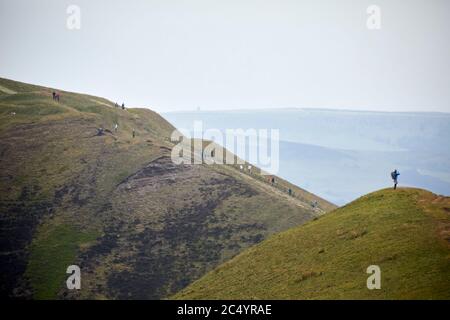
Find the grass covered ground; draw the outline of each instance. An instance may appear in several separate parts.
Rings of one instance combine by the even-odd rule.
[[[306,224],[273,236],[259,244],[246,250],[230,261],[225,263],[174,296],[177,299],[450,299],[450,198],[437,196],[427,191],[416,189],[385,189],[365,196],[345,206]],[[368,276],[366,270],[369,265],[378,265],[381,269],[381,290],[368,290],[366,284]]]
[[[68,276],[64,269],[73,264],[81,247],[86,246],[95,241],[98,236],[97,232],[83,232],[72,226],[65,224],[44,224],[38,234],[32,245],[26,276],[31,280],[31,285],[35,291],[34,298],[39,299],[54,299],[57,295],[61,287],[63,287]]]
[[[12,298],[121,299],[160,299],[171,295],[243,250],[273,234],[303,223],[335,207],[326,201],[282,181],[275,187],[264,181],[257,170],[251,174],[244,174],[238,166],[174,165],[170,158],[173,143],[169,138],[175,128],[156,113],[148,109],[116,109],[114,103],[102,98],[31,85],[0,78],[0,295]],[[69,292],[65,287],[66,267],[72,264],[80,265],[82,277],[82,290]],[[53,90],[61,94],[60,102],[52,101]],[[287,186],[293,188],[294,196],[287,196]],[[313,200],[318,202],[318,208],[310,207]],[[103,134],[98,134],[98,128],[104,128]],[[118,126],[117,132],[113,129],[116,122]]]

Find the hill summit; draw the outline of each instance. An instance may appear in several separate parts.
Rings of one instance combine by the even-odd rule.
[[[248,249],[209,273],[176,295],[177,299],[450,299],[450,198],[439,196],[424,190],[402,188],[397,190],[387,189],[368,194],[349,204],[303,225],[272,236],[268,239]],[[379,270],[380,288],[369,290],[367,282],[373,271],[371,265]]]

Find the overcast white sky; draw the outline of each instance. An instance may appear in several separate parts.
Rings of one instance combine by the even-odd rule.
[[[160,112],[176,110],[260,108],[283,107],[309,107],[401,111],[450,111],[450,0],[319,0],[301,1],[273,0],[269,1],[225,0],[182,1],[70,0],[0,0],[0,77],[99,95],[127,105],[150,107]],[[381,9],[381,30],[370,30],[366,27],[367,7],[376,3]],[[81,30],[66,29],[67,7],[73,3],[81,8]]]

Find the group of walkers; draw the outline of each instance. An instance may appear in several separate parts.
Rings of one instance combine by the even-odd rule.
[[[274,176],[269,176],[267,179],[267,180],[271,185],[275,187],[276,185],[276,180]],[[293,190],[290,188],[286,189],[288,190],[284,189],[286,192],[287,190],[287,192],[289,196],[293,196],[294,194],[293,195]]]
[[[53,100],[59,102],[60,100],[60,94],[53,91],[52,94]]]
[[[115,105],[115,108],[119,108],[119,107],[123,110],[126,110],[125,105],[123,102],[121,106],[120,107],[119,105],[116,101]]]
[[[52,95],[53,101],[55,101],[59,102],[60,100],[60,94],[54,91],[53,90]],[[100,136],[104,134],[105,130],[104,128],[102,127],[98,128],[97,129],[97,136]],[[116,101],[115,105],[115,108],[119,108],[119,106],[122,110],[126,110],[125,105],[125,103],[122,103],[122,105],[120,107]],[[113,128],[114,133],[117,133],[119,128],[118,123],[114,123]],[[135,129],[132,129],[132,137],[134,138],[136,137],[136,133]],[[106,130],[107,131],[109,131],[110,130]]]
[[[120,106],[116,101],[115,106],[115,108],[119,108],[123,110],[127,110],[126,109],[124,101]],[[118,127],[119,129],[118,123],[114,123],[113,127],[114,133],[117,133],[118,131]],[[132,137],[134,138],[136,137],[136,133],[135,129],[132,129]]]
[[[116,102],[114,106],[115,108],[119,109],[126,110],[125,104],[124,102],[120,105]],[[114,123],[113,128],[114,133],[118,133],[119,127],[118,123]],[[132,129],[132,137],[134,138],[136,137],[136,133],[135,129]]]
[[[267,180],[271,185],[275,187],[276,185],[280,190],[280,188],[287,192],[289,196],[295,197],[292,188],[288,187],[289,188],[285,189],[279,186],[277,186],[275,177],[273,176],[269,176],[267,179]],[[315,200],[310,203],[310,204],[313,209],[319,208],[319,205],[317,200]]]

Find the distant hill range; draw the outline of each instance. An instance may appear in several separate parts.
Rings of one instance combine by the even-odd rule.
[[[167,113],[163,116],[178,128],[192,129],[194,120],[202,120],[204,129],[213,128],[222,130],[239,128],[270,129],[280,129],[280,168],[278,175],[338,205],[343,205],[367,193],[389,186],[391,182],[389,173],[397,168],[401,174],[399,178],[400,185],[423,188],[439,194],[450,195],[450,149],[447,144],[450,133],[450,113],[419,113],[369,112],[317,109],[262,109],[255,110],[177,112]]]

